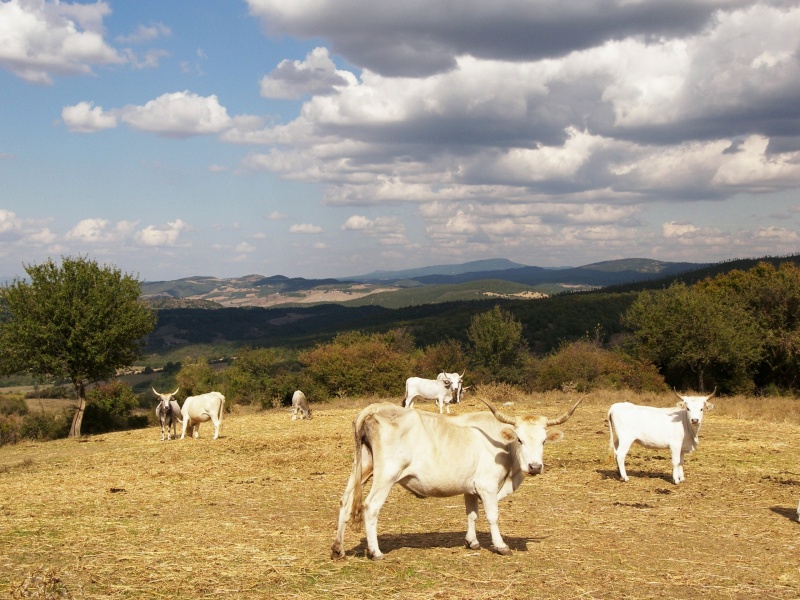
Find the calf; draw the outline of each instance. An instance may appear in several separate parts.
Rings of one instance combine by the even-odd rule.
[[[225,399],[221,393],[214,391],[203,394],[189,397],[185,401],[182,408],[183,422],[181,439],[185,438],[187,428],[190,424],[192,428],[191,434],[193,438],[199,438],[199,424],[211,420],[215,428],[213,439],[218,439]]]
[[[174,397],[180,389],[178,388],[172,393],[163,394],[158,392],[153,388],[151,388],[155,394],[159,397],[159,402],[155,409],[156,417],[160,423],[161,427],[161,441],[167,440],[168,441],[172,438],[177,437],[177,424],[182,422],[183,418],[181,409]],[[172,429],[172,435],[170,438],[170,426]]]
[[[291,420],[295,420],[299,411],[300,414],[300,419],[306,418],[310,420],[312,417],[307,398],[303,392],[297,389],[293,394],[292,399],[292,415]]]
[[[636,405],[628,402],[616,403],[611,406],[607,415],[610,432],[610,451],[615,455],[620,476],[623,481],[628,481],[624,463],[627,454],[632,444],[636,442],[648,448],[670,448],[673,467],[673,482],[678,484],[685,480],[683,468],[684,455],[694,451],[699,443],[698,437],[704,409],[713,409],[713,404],[707,401],[716,394],[716,387],[711,395],[705,396],[682,396],[675,392],[680,400],[676,408],[660,408]],[[615,432],[618,441],[615,445]]]

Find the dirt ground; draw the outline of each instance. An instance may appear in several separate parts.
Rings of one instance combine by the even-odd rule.
[[[604,417],[610,402],[623,398],[599,393],[588,397],[562,429],[565,441],[545,447],[545,473],[527,479],[516,493],[500,503],[500,528],[514,555],[504,558],[489,551],[488,527],[481,512],[477,531],[483,549],[475,551],[463,547],[466,522],[462,498],[418,499],[396,486],[381,514],[378,537],[386,559],[377,563],[366,559],[363,532],[349,525],[345,539],[346,560],[330,561],[339,503],[352,463],[351,419],[371,400],[345,400],[314,406],[314,420],[291,422],[288,410],[226,414],[220,439],[212,442],[210,424],[202,425],[199,440],[160,442],[158,428],[44,443],[25,443],[0,449],[0,597],[25,598],[430,598],[797,598],[800,594],[800,529],[796,512],[800,491],[800,424],[757,420],[724,409],[725,398],[705,417],[699,449],[686,460],[686,482],[673,486],[668,452],[632,447],[627,463],[630,482],[621,482],[608,456],[608,432]],[[559,414],[577,397],[556,393],[520,399],[501,409],[509,414]],[[454,413],[481,409],[472,397],[453,409]],[[676,400],[665,395],[654,402],[666,407]],[[432,410],[434,406],[417,403],[418,410]]]

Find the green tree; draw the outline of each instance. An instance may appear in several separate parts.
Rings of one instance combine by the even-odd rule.
[[[688,369],[695,375],[699,391],[704,390],[707,375],[727,387],[741,389],[752,384],[748,377],[753,367],[763,356],[763,336],[760,326],[738,297],[714,286],[687,286],[682,283],[676,283],[663,290],[642,292],[623,316],[623,322],[632,329],[638,351],[645,357],[672,375],[673,382]]]
[[[768,262],[762,262],[747,271],[735,270],[699,284],[709,288],[721,288],[726,293],[738,296],[758,322],[762,332],[765,351],[763,360],[757,370],[758,384],[762,386],[774,385],[786,389],[796,389],[800,383],[800,267],[790,262],[783,263],[777,268]]]
[[[4,350],[0,360],[0,372],[9,374],[23,371],[70,380],[76,392],[78,407],[73,417],[69,437],[79,437],[86,404],[86,384],[115,376],[117,369],[132,364],[141,354],[141,338],[153,330],[156,316],[139,300],[140,288],[138,280],[114,267],[101,266],[95,261],[82,257],[75,258],[63,257],[60,266],[49,259],[42,264],[25,266],[29,281],[18,279],[0,289],[0,344]]]
[[[522,324],[512,313],[495,306],[492,310],[473,316],[468,332],[468,337],[474,348],[473,360],[488,381],[503,381],[511,383],[517,382],[527,354],[527,346],[522,336]]]

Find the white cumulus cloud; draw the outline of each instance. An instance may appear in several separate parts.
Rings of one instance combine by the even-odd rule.
[[[106,129],[110,129],[117,126],[117,120],[115,116],[104,111],[102,107],[96,106],[93,103],[84,101],[72,106],[67,106],[62,109],[61,118],[71,132],[80,133],[89,133]]]
[[[54,75],[90,74],[93,66],[123,63],[125,59],[103,39],[103,19],[112,13],[108,3],[74,4],[52,0],[10,0],[0,3],[0,66],[31,83],[52,84]]]

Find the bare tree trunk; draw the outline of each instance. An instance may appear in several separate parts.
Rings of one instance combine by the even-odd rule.
[[[81,436],[81,427],[86,405],[85,388],[82,382],[74,383],[78,400],[78,407],[74,415],[68,437],[71,438]]]

